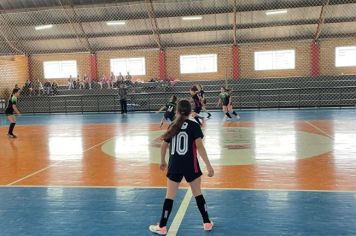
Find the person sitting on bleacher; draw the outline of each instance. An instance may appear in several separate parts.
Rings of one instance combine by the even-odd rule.
[[[58,93],[58,83],[55,81],[54,80],[51,86],[51,88],[53,95],[57,95]]]
[[[124,81],[124,76],[120,73],[122,72],[119,72],[118,79],[118,81],[119,83]]]
[[[22,91],[21,92],[22,95],[28,96],[32,94],[32,84],[30,80],[28,79],[27,79],[24,86],[23,87]]]
[[[50,95],[51,91],[51,87],[52,87],[50,82],[48,81],[50,80],[46,80],[46,82],[44,84],[44,94],[46,95]]]
[[[73,89],[74,89],[74,86],[73,81],[74,83],[72,76],[71,74],[68,80],[68,90]]]
[[[87,89],[92,89],[91,84],[91,80],[87,74],[84,74],[83,80],[84,82],[84,88]]]

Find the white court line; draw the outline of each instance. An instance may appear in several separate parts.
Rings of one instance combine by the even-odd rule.
[[[59,161],[54,162],[46,167],[43,168],[37,171],[25,176],[24,177],[10,183],[5,186],[10,186],[20,182],[31,177],[36,175],[64,161],[66,160],[61,160]],[[95,145],[83,151],[83,153],[87,152],[103,144],[108,141],[112,140],[115,136],[114,136]]]
[[[304,122],[308,124],[310,126],[314,128],[322,133],[332,139],[334,139],[334,137],[333,137],[317,126],[308,121],[304,120]]]
[[[69,189],[71,188],[76,189],[74,188],[83,189],[166,189],[166,186],[87,186],[65,185],[0,185],[0,188],[65,188]],[[206,187],[201,190],[213,190],[236,191],[250,191],[273,192],[314,192],[337,193],[356,193],[356,190],[318,190],[298,189],[266,189],[260,188],[262,189],[254,188],[224,188],[214,187],[208,188],[210,187]],[[179,189],[190,189],[190,187],[179,187]]]
[[[191,189],[189,188],[179,208],[177,213],[174,218],[172,223],[167,234],[167,236],[174,236],[176,235],[178,231],[185,214],[190,202],[192,195]]]

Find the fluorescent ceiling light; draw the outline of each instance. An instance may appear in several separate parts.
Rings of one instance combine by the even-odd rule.
[[[125,25],[127,23],[124,21],[109,21],[105,23],[109,26],[121,25]]]
[[[288,12],[285,8],[284,10],[274,10],[268,11],[267,10],[266,15],[273,15],[282,14],[286,14]]]
[[[183,19],[181,20],[201,20],[202,18],[202,16],[186,16],[181,18]]]
[[[49,29],[53,27],[53,25],[51,24],[49,25],[43,25],[35,26],[35,30],[40,30]]]

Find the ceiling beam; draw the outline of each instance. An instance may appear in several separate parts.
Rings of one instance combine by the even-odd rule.
[[[315,43],[318,39],[321,33],[322,27],[324,25],[325,19],[325,11],[330,2],[330,0],[325,0],[325,1],[322,7],[321,6],[321,10],[318,24],[316,32],[314,36],[314,41]]]
[[[290,42],[313,41],[313,37],[309,35],[305,35],[303,36],[294,37],[292,38],[288,37],[272,38],[250,39],[241,39],[236,42],[239,44],[264,43],[273,43]],[[231,39],[227,39],[227,40],[208,42],[189,43],[167,44],[164,46],[167,48],[192,47],[215,46],[231,46]],[[104,51],[127,50],[157,50],[157,44],[149,44],[147,45],[139,45],[124,47],[101,47],[96,50],[98,51]],[[61,53],[76,53],[83,52],[83,50],[79,48],[78,49],[62,50],[64,49],[56,50],[42,50],[34,51],[33,54]],[[356,33],[347,33],[345,34],[334,34],[322,35],[318,38],[321,40],[325,40],[337,38],[356,38]]]
[[[284,21],[280,21],[265,23],[239,24],[237,24],[237,28],[240,30],[267,28],[290,26],[300,26],[317,25],[319,21],[318,19],[313,19],[309,20]],[[177,28],[161,29],[157,32],[161,35],[181,33],[207,32],[212,31],[225,31],[230,30],[235,26],[231,25],[222,25],[218,26],[197,27],[191,28]],[[95,38],[120,37],[127,36],[145,36],[152,35],[152,31],[148,30],[142,30],[140,31],[129,31],[106,33],[86,33],[86,37],[90,39]],[[74,39],[78,37],[76,34],[66,34],[64,35],[56,36],[50,35],[46,36],[26,37],[19,37],[17,41],[36,41],[47,40],[70,39]],[[351,18],[347,17],[325,19],[323,24],[344,23],[356,23],[356,16]],[[84,37],[84,35],[79,35],[79,37]]]
[[[78,18],[75,11],[73,7],[69,6],[73,14],[76,22],[74,23],[77,23],[81,32],[79,33],[78,33],[73,21],[69,15],[67,11],[68,8],[67,7],[65,7],[69,5],[63,5],[61,0],[58,0],[58,1],[64,10],[65,15],[67,20],[70,24],[75,33],[76,37],[79,41],[80,43],[84,38],[84,47],[90,52],[92,52],[93,51],[90,44],[88,39],[86,35],[85,34],[84,30],[80,21],[78,21]],[[71,3],[71,0],[68,0],[69,4]]]
[[[157,22],[153,5],[152,0],[145,0],[146,6],[147,6],[147,10],[149,17],[151,27],[154,39],[155,39],[155,43],[156,42],[159,49],[162,49],[161,39]]]
[[[237,0],[234,0],[233,13],[233,46],[236,46],[237,44]]]
[[[255,5],[252,4],[248,5],[237,5],[236,12],[239,13],[244,12],[265,11],[277,9],[290,9],[297,8],[314,7],[318,7],[323,6],[324,0],[305,0],[307,1],[297,2],[281,1],[278,5],[271,3],[267,3]],[[201,15],[224,14],[233,13],[233,6],[223,6],[225,7],[203,8],[188,8],[176,9],[173,11],[155,11],[155,19],[164,18],[179,17],[197,15]],[[148,19],[149,17],[146,12],[138,12],[136,11],[132,13],[123,12],[121,5],[114,5],[110,7],[110,9],[117,8],[117,11],[121,13],[117,15],[87,16],[87,17],[80,16],[78,20],[82,23],[90,23],[111,21],[118,20],[131,20]],[[334,0],[330,0],[329,5],[342,5],[347,4],[356,3],[356,0],[346,0],[340,1]],[[18,22],[9,22],[13,26],[33,26],[39,24],[36,22],[24,22],[20,21]],[[50,20],[45,24],[63,24],[63,19],[59,18]],[[73,9],[77,11],[84,10],[86,9],[77,7]],[[89,9],[98,9],[93,7]],[[101,7],[103,8],[107,8],[109,7]],[[37,10],[36,12],[41,12]],[[32,14],[36,14],[35,12]]]

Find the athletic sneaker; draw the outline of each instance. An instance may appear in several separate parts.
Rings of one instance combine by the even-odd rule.
[[[17,138],[17,136],[13,134],[8,134],[8,137],[11,138]]]
[[[149,226],[149,230],[154,233],[160,235],[166,235],[167,233],[167,227],[159,227],[159,224],[155,224],[157,225],[151,225]]]
[[[237,113],[236,115],[236,119],[240,119],[240,117]]]
[[[230,118],[226,116],[224,117],[224,121],[231,121],[231,118]]]
[[[207,231],[211,231],[214,225],[213,221],[210,221],[210,223],[204,223],[203,226],[204,230]]]

